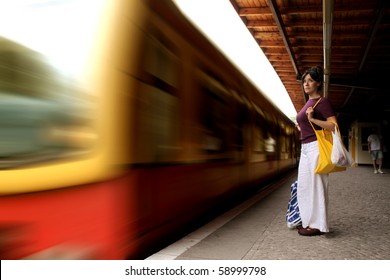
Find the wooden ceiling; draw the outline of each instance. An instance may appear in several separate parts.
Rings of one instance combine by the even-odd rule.
[[[378,121],[389,120],[390,108],[390,88],[387,82],[390,81],[390,1],[372,0],[229,0],[273,66],[287,90],[297,111],[301,109],[307,99],[301,88],[300,79],[305,70],[313,66],[322,66],[325,70],[326,85],[324,89],[324,95],[328,97],[333,105],[340,125],[347,126],[355,120],[366,121]]]

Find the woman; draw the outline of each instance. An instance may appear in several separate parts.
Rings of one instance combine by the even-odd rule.
[[[316,130],[323,128],[327,130],[333,131],[336,122],[336,118],[331,105],[327,98],[321,97],[320,93],[323,85],[323,72],[321,68],[317,67],[312,67],[303,74],[302,79],[302,87],[305,93],[309,96],[309,100],[297,115],[298,128],[301,134],[301,140],[302,144],[300,161],[298,171],[298,181],[297,196],[300,214],[302,221],[302,226],[298,228],[298,234],[306,236],[311,236],[318,235],[329,232],[328,221],[328,174],[323,175],[314,173],[319,159],[319,151],[317,139],[310,122],[311,122]]]

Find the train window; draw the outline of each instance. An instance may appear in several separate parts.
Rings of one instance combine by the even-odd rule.
[[[292,127],[283,123],[281,125],[280,136],[281,142],[280,147],[281,151],[280,155],[281,159],[286,159],[291,158],[293,157],[294,143],[294,131]]]
[[[260,115],[256,113],[255,116],[254,126],[253,137],[253,151],[259,153],[264,152],[265,145],[265,137],[266,137],[264,129],[264,120]]]
[[[98,136],[94,127],[92,113],[94,101],[78,87],[64,79],[59,70],[50,65],[47,58],[41,54],[8,39],[0,37],[0,168],[12,168],[75,156],[84,154],[93,148]]]
[[[238,103],[237,108],[237,113],[236,115],[234,125],[235,123],[234,130],[234,146],[235,150],[242,151],[244,147],[245,143],[244,142],[245,127],[247,126],[248,120],[248,114],[246,108],[243,103]]]
[[[151,29],[151,30],[144,49],[144,54],[141,65],[142,69],[141,78],[145,82],[162,90],[168,93],[174,94],[175,90],[178,86],[179,73],[179,67],[180,65],[178,57],[178,52],[174,44],[169,40],[162,33],[155,29]]]
[[[177,93],[180,63],[175,45],[164,35],[156,28],[150,28],[145,43],[141,61],[141,70],[139,79],[141,82],[140,89],[137,95],[137,105],[135,109],[137,113],[136,124],[137,129],[136,138],[137,147],[136,152],[136,161],[141,162],[155,162],[172,161],[176,160],[180,150],[179,109],[179,97]]]
[[[99,137],[95,122],[96,97],[87,90],[85,72],[91,50],[94,46],[93,39],[103,8],[103,1],[94,1],[92,6],[90,0],[70,1],[46,1],[32,0],[30,1],[0,1],[0,169],[22,168],[32,165],[40,164],[61,159],[72,160],[90,153],[95,147]]]
[[[199,113],[199,121],[202,129],[201,138],[201,144],[202,150],[208,153],[222,153],[227,151],[228,143],[228,133],[227,129],[229,126],[229,110],[227,98],[227,92],[221,83],[203,72],[198,72],[199,89],[201,94],[200,96]]]
[[[275,139],[271,133],[271,132],[267,123],[267,119],[266,116],[267,116],[257,105],[253,104],[254,112],[254,121],[253,144],[253,151],[257,153],[264,153],[267,149],[271,149],[272,144],[274,139]]]
[[[154,87],[143,85],[140,89],[140,101],[136,107],[137,117],[136,147],[135,151],[136,155],[136,161],[141,162],[154,162],[171,161],[175,160],[180,149],[179,136],[179,119],[178,115],[179,107],[179,101],[177,97],[166,93]]]
[[[287,150],[288,141],[288,137],[286,133],[282,130],[279,138],[280,140],[280,159],[284,159],[288,158],[288,153],[287,155],[288,148]]]

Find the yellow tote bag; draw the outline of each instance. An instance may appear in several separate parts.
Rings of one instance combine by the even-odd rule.
[[[333,141],[332,132],[324,129],[320,130],[316,130],[311,122],[310,123],[316,135],[318,141],[319,153],[319,158],[317,167],[313,173],[320,174],[328,174],[332,172],[336,172],[345,171],[347,167],[340,167],[333,164],[331,160],[332,149],[333,145]],[[313,107],[314,108],[318,104],[321,99],[321,97]],[[336,123],[334,123],[336,127],[334,128],[338,130],[338,127]]]
[[[345,171],[347,167],[340,167],[333,164],[331,160],[332,149],[333,145],[333,141],[332,132],[324,129],[320,130],[315,130],[315,133],[318,141],[319,153],[319,159],[317,167],[314,172],[314,173],[319,174],[327,174],[332,172],[336,172]]]

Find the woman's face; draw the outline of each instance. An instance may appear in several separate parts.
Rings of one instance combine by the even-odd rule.
[[[307,74],[304,78],[303,83],[303,87],[306,94],[310,95],[314,93],[317,93],[318,85],[319,87],[320,83],[314,80],[310,75],[311,74]]]

